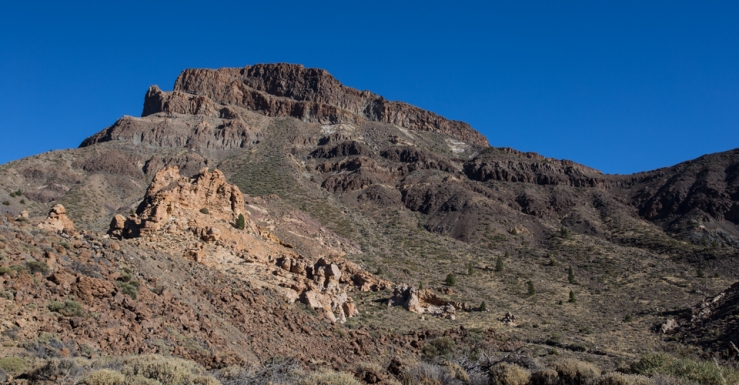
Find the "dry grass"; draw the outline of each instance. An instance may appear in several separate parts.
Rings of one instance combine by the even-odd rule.
[[[501,363],[490,369],[490,383],[493,385],[528,385],[531,378],[531,373],[527,370],[515,364]]]

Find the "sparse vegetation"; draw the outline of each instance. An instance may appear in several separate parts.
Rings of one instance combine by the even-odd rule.
[[[66,300],[63,302],[55,301],[51,301],[47,306],[50,311],[55,312],[67,317],[81,317],[85,315],[85,312],[81,304],[73,300]]]
[[[739,371],[733,368],[723,367],[714,362],[708,361],[697,361],[689,359],[680,359],[665,353],[651,353],[644,356],[637,362],[630,367],[633,373],[649,376],[663,375],[672,376],[695,382],[695,383],[709,385],[716,385],[733,384],[739,382]]]
[[[48,273],[50,270],[48,266],[45,262],[41,261],[34,260],[26,262],[26,265],[28,269],[31,273],[35,273],[38,272],[44,274]]]
[[[504,262],[502,257],[500,256],[498,256],[496,260],[495,269],[496,272],[502,272],[504,268]],[[507,254],[507,251],[506,252]]]
[[[427,342],[422,349],[422,353],[424,357],[431,359],[438,357],[447,357],[452,354],[453,350],[455,346],[455,342],[451,339],[447,337],[439,337]]]
[[[23,373],[29,369],[29,365],[22,358],[18,357],[5,357],[0,359],[0,369],[6,373],[12,376],[16,376]]]

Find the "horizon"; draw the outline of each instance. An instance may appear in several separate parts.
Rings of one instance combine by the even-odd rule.
[[[259,63],[284,62],[325,69],[344,85],[417,106],[450,119],[464,121],[487,137],[492,147],[509,147],[558,159],[568,159],[609,174],[627,174],[667,167],[705,155],[739,148],[739,75],[739,32],[733,27],[739,19],[739,6],[729,2],[697,7],[684,3],[597,5],[556,5],[540,2],[535,5],[474,3],[455,6],[414,7],[412,2],[393,6],[390,14],[336,2],[324,8],[293,2],[286,6],[223,4],[234,10],[223,16],[217,6],[201,11],[202,20],[220,23],[218,30],[195,29],[187,24],[187,3],[118,7],[103,4],[35,6],[27,3],[9,5],[0,30],[13,38],[0,42],[4,54],[0,61],[0,129],[6,138],[0,146],[0,164],[54,149],[75,148],[86,138],[108,127],[123,115],[140,116],[147,87],[154,84],[169,92],[179,72],[188,68],[242,67]],[[277,25],[270,18],[238,17],[242,15],[282,15]]]

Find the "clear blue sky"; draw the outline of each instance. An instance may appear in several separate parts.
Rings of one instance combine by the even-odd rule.
[[[76,147],[84,138],[108,126],[124,114],[140,116],[146,88],[154,83],[169,91],[181,69],[196,67],[240,67],[252,63],[288,62],[323,68],[351,87],[370,90],[392,100],[402,100],[453,119],[464,120],[488,137],[490,143],[577,161],[610,173],[627,173],[667,166],[705,154],[739,147],[739,1],[717,1],[570,1],[440,2],[432,1],[310,2],[306,1],[206,2],[113,2],[7,1],[0,8],[0,163],[52,149]]]

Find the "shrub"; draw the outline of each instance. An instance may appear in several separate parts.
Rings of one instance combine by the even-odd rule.
[[[724,368],[717,365],[716,363],[707,361],[696,361],[688,359],[679,359],[664,353],[652,353],[644,356],[639,361],[632,365],[631,369],[634,373],[652,377],[658,375],[663,375],[672,376],[707,385],[721,385],[725,383],[736,383],[739,379],[739,373],[736,369]]]
[[[245,219],[243,214],[239,214],[238,218],[236,222],[236,227],[241,230],[244,230],[245,228]]]
[[[2,204],[6,206],[9,206],[10,204],[10,202],[8,201],[3,201]]]
[[[571,290],[570,289],[569,298],[569,302],[571,303],[575,303],[577,301],[576,298],[575,293]]]
[[[0,369],[6,373],[14,377],[25,372],[29,367],[27,363],[22,359],[18,357],[6,357],[0,359]]]
[[[12,271],[11,267],[6,266],[2,266],[1,268],[0,266],[0,275],[10,274],[11,270]]]
[[[456,284],[456,280],[454,275],[451,273],[450,272],[447,276],[445,281],[446,285],[450,286],[454,286]]]
[[[492,384],[507,385],[524,385],[528,384],[531,378],[531,373],[527,370],[517,365],[503,362],[490,369],[490,379]]]
[[[560,384],[557,371],[550,369],[544,369],[533,373],[531,377],[531,384],[538,385],[551,385]]]
[[[137,299],[138,289],[140,285],[141,284],[137,281],[132,281],[128,282],[119,282],[118,285],[120,289],[123,294],[127,295],[134,300]]]
[[[122,385],[126,384],[125,377],[124,375],[118,372],[112,370],[106,369],[100,369],[102,370],[97,370],[90,373],[83,379],[82,383],[88,385]]]
[[[467,267],[467,271],[469,276],[473,275],[474,271],[474,264],[471,262],[470,262]]]
[[[209,214],[209,210],[206,208],[202,208],[199,211],[203,214],[207,214],[205,215]]]
[[[402,384],[414,384],[422,384],[437,385],[459,383],[455,380],[455,376],[446,368],[436,365],[424,362],[423,362],[401,373],[400,378]]]
[[[46,263],[42,261],[33,260],[33,261],[26,262],[26,265],[30,272],[33,273],[39,272],[43,274],[44,274],[48,273],[50,269]]]
[[[77,302],[72,300],[66,300],[63,302],[56,301],[52,301],[46,306],[50,311],[58,313],[64,316],[71,317],[81,317],[85,315],[85,312],[81,305]]]
[[[487,311],[487,309],[485,301],[482,301],[481,305],[480,306],[480,311],[482,312]]]
[[[536,292],[533,281],[529,280],[528,282],[527,280],[527,292],[529,296],[531,296],[535,295]]]
[[[592,380],[600,375],[600,370],[591,364],[572,359],[565,359],[555,363],[553,368],[557,371],[558,375],[562,382],[575,385],[583,385],[587,384]]]
[[[18,189],[20,190],[18,190],[15,192],[15,196],[18,196],[19,197],[23,195],[22,190]]]
[[[624,318],[624,322],[631,322],[633,319],[634,318],[630,315],[626,315]]]
[[[560,236],[564,239],[570,238],[569,237],[569,231],[566,227],[562,227],[560,230]]]
[[[301,379],[299,383],[301,385],[362,385],[353,376],[347,373],[337,372],[330,370],[326,370],[324,371],[314,372],[305,378]]]
[[[653,382],[647,377],[639,375],[618,373],[619,372],[612,372],[604,375],[591,382],[592,385],[649,385]]]
[[[504,262],[502,257],[500,256],[498,256],[496,260],[495,269],[496,272],[502,272],[504,269]]]
[[[19,201],[20,203],[25,205],[26,203],[24,199],[22,199]]]
[[[703,270],[699,268],[698,270],[697,268],[696,276],[699,278],[704,278],[705,276],[705,274]]]
[[[422,350],[422,354],[429,359],[441,356],[449,356],[452,352],[455,345],[454,341],[447,337],[440,337],[429,341],[423,346]]]
[[[173,357],[165,357],[157,355],[140,355],[125,360],[122,372],[127,378],[137,376],[158,381],[163,384],[185,384],[214,385],[221,384],[214,378],[207,375],[205,370],[196,363]]]

